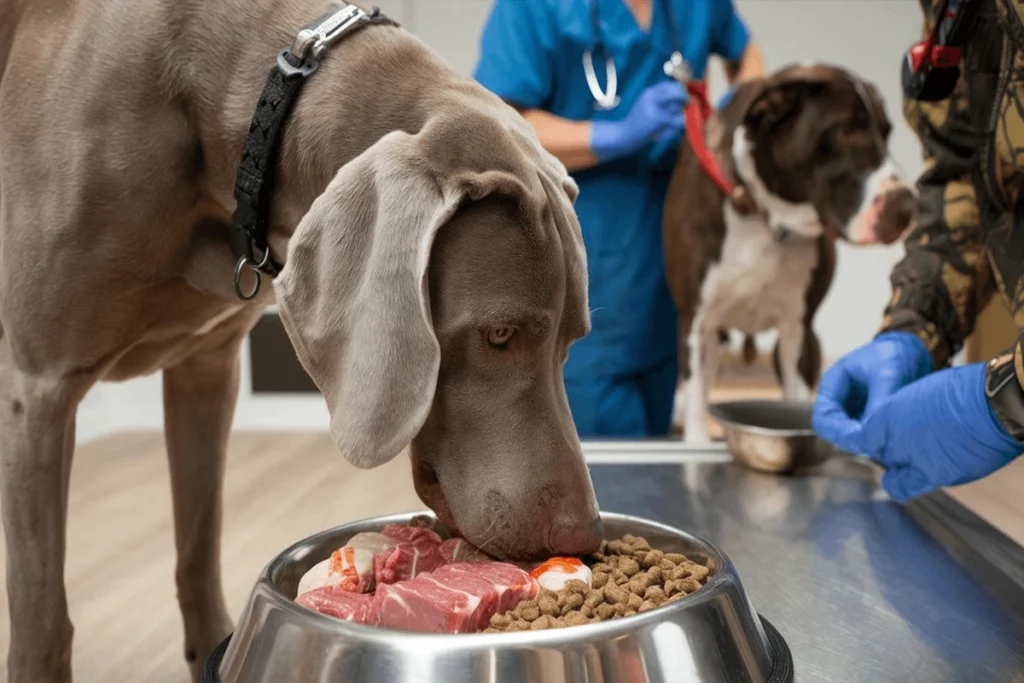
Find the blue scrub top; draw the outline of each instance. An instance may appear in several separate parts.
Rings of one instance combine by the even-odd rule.
[[[678,47],[697,79],[704,76],[709,56],[714,53],[730,61],[739,61],[749,42],[749,32],[730,0],[654,0],[650,33],[644,32],[623,0],[495,0],[481,38],[481,53],[475,77],[481,84],[516,107],[544,110],[570,120],[622,120],[645,88],[666,79],[662,65]],[[662,214],[670,174],[678,151],[678,139],[650,144],[636,154],[572,174],[581,188],[577,204],[588,260],[592,332],[571,347],[565,370],[567,377],[612,376],[643,372],[675,355],[677,347],[677,313],[665,283],[662,241]],[[619,105],[609,112],[597,109],[585,78],[582,57],[594,43],[590,3],[598,1],[602,44],[617,66]],[[599,51],[593,60],[599,83],[605,86],[605,59]],[[678,39],[672,37],[664,3],[670,2]]]

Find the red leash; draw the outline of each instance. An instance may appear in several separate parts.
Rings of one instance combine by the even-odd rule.
[[[702,81],[689,81],[685,85],[690,98],[685,110],[687,138],[702,168],[709,177],[728,197],[733,198],[736,188],[734,184],[726,177],[712,151],[707,148],[705,136],[705,123],[711,115],[713,110],[708,98],[707,85]]]

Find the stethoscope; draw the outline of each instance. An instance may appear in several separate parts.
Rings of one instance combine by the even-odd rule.
[[[598,5],[601,0],[590,0],[590,14],[592,29],[592,40],[591,47],[583,53],[584,70],[589,89],[595,101],[596,108],[603,110],[611,110],[618,106],[620,99],[617,95],[617,71],[612,56],[607,53],[602,38]],[[670,58],[664,65],[665,74],[683,83],[690,80],[691,72],[681,53],[675,22],[671,7],[671,0],[662,3],[674,45],[674,50]],[[602,89],[597,79],[593,58],[593,54],[599,52],[604,55],[606,71],[607,90]]]

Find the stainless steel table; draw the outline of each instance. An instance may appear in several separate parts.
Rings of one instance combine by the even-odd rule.
[[[939,492],[904,507],[890,500],[878,486],[880,470],[857,458],[837,458],[814,470],[787,477],[759,474],[735,465],[723,447],[689,448],[677,442],[610,443],[585,444],[601,509],[649,517],[705,537],[731,557],[758,612],[777,626],[793,651],[797,683],[855,683],[1024,682],[1024,549],[946,495]]]

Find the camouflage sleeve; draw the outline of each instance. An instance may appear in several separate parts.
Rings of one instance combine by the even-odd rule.
[[[936,368],[944,367],[961,348],[973,328],[976,317],[990,298],[994,288],[985,252],[984,239],[972,175],[974,154],[978,139],[970,124],[967,100],[962,77],[956,91],[948,100],[928,103],[908,99],[904,101],[904,116],[922,143],[926,167],[917,184],[919,195],[915,226],[905,241],[905,255],[891,273],[892,296],[886,308],[882,331],[908,331],[920,336],[932,354]],[[930,16],[929,7],[935,0],[921,0]],[[925,21],[925,33],[930,30],[930,20]]]

